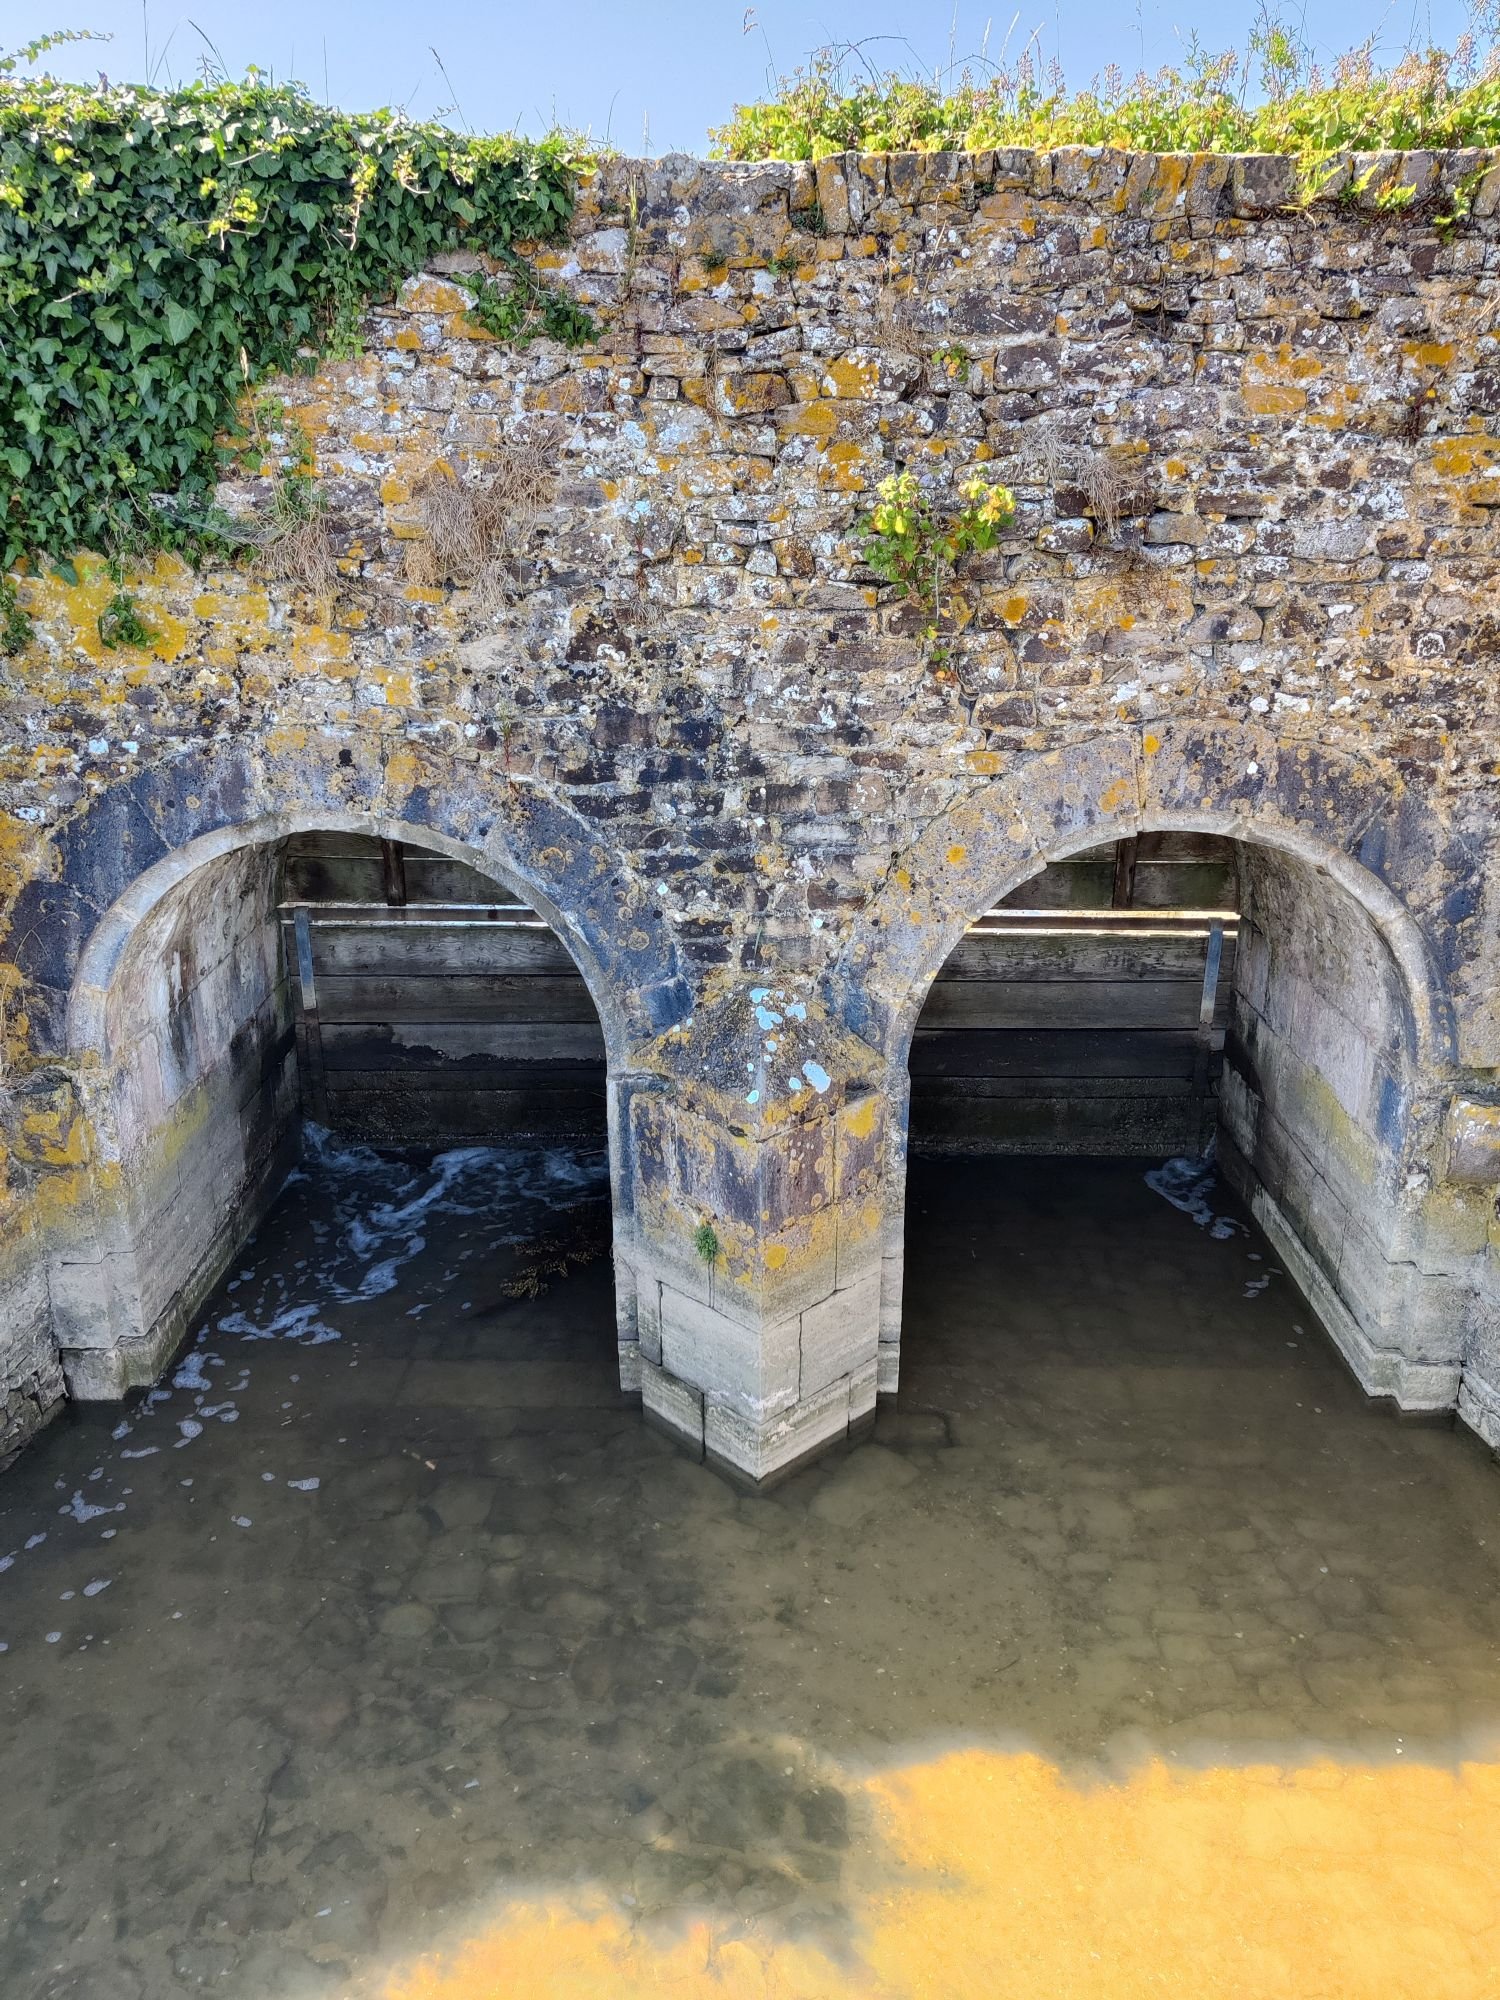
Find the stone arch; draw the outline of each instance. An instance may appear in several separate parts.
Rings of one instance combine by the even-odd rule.
[[[1150,731],[1091,738],[1054,750],[1024,755],[938,817],[899,860],[857,923],[832,975],[832,986],[851,1026],[902,1066],[926,991],[969,924],[1048,864],[1093,844],[1148,831],[1207,832],[1285,852],[1326,876],[1366,911],[1403,974],[1417,1050],[1424,1065],[1441,1068],[1455,1060],[1456,1030],[1445,974],[1448,938],[1426,931],[1401,890],[1417,890],[1439,878],[1434,831],[1390,767],[1365,763],[1305,742],[1282,746],[1257,731],[1224,729],[1207,739],[1163,725],[1160,737]],[[1376,793],[1393,813],[1394,827],[1374,821]]]
[[[1400,1132],[1382,1133],[1383,1235],[1367,1283],[1339,1265],[1344,1253],[1245,1171],[1239,1182],[1279,1252],[1307,1291],[1364,1387],[1413,1408],[1452,1408],[1463,1368],[1465,1260],[1433,1237],[1427,1211],[1399,1185],[1412,1162],[1433,1182],[1441,1175],[1434,1154],[1456,1059],[1456,1031],[1446,972],[1453,941],[1443,932],[1440,841],[1393,771],[1301,743],[1281,745],[1257,732],[1224,730],[1213,739],[1165,728],[1092,739],[1017,759],[942,814],[895,864],[880,894],[862,916],[831,982],[849,1024],[883,1052],[890,1108],[881,1312],[881,1386],[897,1386],[904,1242],[909,1048],[918,1016],[936,975],[969,925],[1049,863],[1108,840],[1155,831],[1209,832],[1275,857],[1359,918],[1390,960],[1408,1084],[1390,1112]]]
[[[204,868],[245,848],[270,847],[300,832],[348,832],[408,842],[457,859],[529,902],[567,945],[598,1011],[612,1063],[626,1059],[635,1031],[628,1000],[609,977],[590,941],[563,907],[527,871],[495,853],[409,820],[367,812],[293,810],[207,831],[174,850],[135,879],[105,915],[82,951],[69,995],[65,1019],[66,1053],[73,1058],[109,1054],[108,996],[145,921],[170,892]]]
[[[53,837],[50,870],[25,884],[0,923],[26,987],[37,1053],[62,1054],[87,1018],[87,1002],[72,1003],[81,962],[102,968],[146,905],[190,868],[247,840],[308,828],[407,828],[406,837],[460,858],[534,902],[566,942],[621,1049],[645,1044],[690,1012],[691,990],[676,941],[652,895],[623,871],[619,853],[586,818],[541,785],[505,783],[484,767],[427,747],[386,752],[355,735],[287,731],[285,742],[250,739],[219,744],[142,770],[92,799],[61,823]]]
[[[123,798],[106,798],[64,830],[55,876],[29,890],[45,917],[47,900],[64,921],[32,927],[55,951],[52,960],[30,968],[52,992],[48,1037],[73,1063],[76,1095],[90,1139],[92,1190],[53,1244],[50,1285],[54,1331],[74,1395],[112,1395],[156,1376],[228,1257],[255,1221],[288,1164],[272,1129],[297,1127],[288,1105],[285,1032],[274,1049],[264,1027],[275,1008],[242,1010],[242,988],[226,1011],[240,1040],[238,1105],[220,1103],[229,1127],[217,1152],[210,1141],[174,1160],[176,1146],[200,1144],[189,1117],[167,1123],[167,1104],[200,1109],[210,1095],[206,1065],[188,1053],[161,1087],[173,1059],[130,1069],[131,1029],[117,996],[173,975],[153,958],[167,937],[221,900],[249,895],[233,947],[247,962],[266,957],[267,908],[280,843],[302,831],[351,832],[397,840],[457,859],[535,907],[563,942],[583,978],[604,1033],[610,1169],[617,1221],[629,1214],[633,1184],[625,1158],[626,1103],[649,1069],[651,1041],[686,1007],[687,988],[674,941],[651,900],[622,878],[617,859],[578,816],[540,791],[505,812],[460,765],[448,790],[429,760],[419,782],[351,787],[342,797],[318,797],[337,752],[289,784],[266,787],[252,759],[233,749],[219,758],[143,775]],[[213,1214],[181,1221],[167,1252],[156,1224],[175,1209],[193,1210],[192,1190],[210,1178],[220,1183]],[[633,1328],[634,1302],[628,1265],[619,1266],[621,1325]],[[163,1017],[160,1040],[178,1032],[175,1014],[154,991],[146,1005]],[[263,1097],[258,1131],[247,1106]]]

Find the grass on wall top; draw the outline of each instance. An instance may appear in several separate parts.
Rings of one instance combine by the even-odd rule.
[[[1084,90],[1070,93],[1059,69],[1042,65],[1029,47],[1013,62],[964,73],[950,90],[940,81],[873,67],[855,43],[823,49],[761,102],[736,107],[730,121],[712,133],[715,156],[743,160],[813,160],[839,152],[974,150],[1099,145],[1145,152],[1275,153],[1296,157],[1309,167],[1339,151],[1443,150],[1500,145],[1500,51],[1468,36],[1453,50],[1408,51],[1393,67],[1380,68],[1368,43],[1323,71],[1289,29],[1264,19],[1245,51],[1210,54],[1191,42],[1183,66],[1130,77],[1110,69]]]

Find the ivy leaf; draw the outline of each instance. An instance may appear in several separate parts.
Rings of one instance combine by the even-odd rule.
[[[181,344],[197,329],[200,323],[197,315],[177,302],[169,301],[165,308],[165,318],[169,337],[175,344]]]

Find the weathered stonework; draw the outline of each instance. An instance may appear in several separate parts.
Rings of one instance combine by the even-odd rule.
[[[25,585],[38,643],[0,668],[0,942],[7,1091],[0,1355],[11,1436],[41,1416],[63,1356],[76,1393],[115,1393],[162,1365],[283,1156],[287,1025],[256,859],[297,828],[356,827],[458,855],[533,901],[572,949],[599,1008],[609,1057],[622,1377],[658,1419],[753,1479],[848,1431],[898,1379],[907,1045],[927,987],[969,921],[1052,859],[1140,829],[1208,830],[1243,842],[1248,902],[1223,1128],[1229,1164],[1366,1386],[1415,1407],[1451,1408],[1500,1445],[1500,1247],[1492,1118],[1500,1099],[1500,699],[1495,682],[1500,484],[1500,232],[1492,167],[1462,228],[1373,207],[1387,177],[1452,190],[1479,156],[1383,160],[1356,201],[1295,208],[1287,162],[1069,152],[834,158],[812,167],[611,162],[583,192],[569,248],[542,260],[604,326],[597,349],[509,351],[479,333],[441,271],[371,316],[365,356],[284,388],[316,451],[344,582],[324,603],[232,568],[193,574],[165,559],[140,587],[155,656],[102,648],[103,566]],[[1017,491],[1015,526],[960,574],[946,671],[928,671],[916,612],[874,587],[854,531],[876,481],[900,462],[946,483],[979,463]],[[411,580],[420,479],[440,462],[486,475],[518,434],[549,441],[559,475],[498,610],[485,593]],[[1098,500],[1101,453],[1120,487],[1118,525]],[[706,1220],[721,1248],[710,1263],[693,1246]]]

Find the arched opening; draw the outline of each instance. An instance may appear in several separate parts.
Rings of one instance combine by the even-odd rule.
[[[1025,1295],[1038,1270],[1025,1248],[1028,1204],[1050,1190],[1052,1256],[1069,1240],[1085,1269],[1112,1213],[1128,1238],[1143,1186],[1240,1248],[1187,1280],[1169,1258],[1139,1272],[1094,1323],[1101,1361],[1115,1326],[1125,1366],[1135,1340],[1155,1355],[1174,1319],[1198,1325],[1214,1306],[1202,1286],[1221,1281],[1237,1299],[1244,1284],[1286,1306],[1286,1340],[1315,1313],[1365,1390],[1421,1412],[1452,1409],[1461,1372],[1464,1317],[1455,1282],[1425,1250],[1421,1198],[1438,1110],[1422,1008],[1379,894],[1362,898],[1332,864],[1266,841],[1178,826],[1066,850],[1000,897],[965,931],[923,1001],[910,1046],[911,1141],[923,1182],[908,1227],[960,1185],[941,1156],[968,1155],[968,1200],[977,1175],[990,1187],[990,1305],[970,1307],[995,1330],[1050,1309]],[[929,1315],[921,1258],[909,1257],[903,1363],[908,1372]]]
[[[100,925],[81,961],[69,1008],[69,1049],[79,1063],[96,1149],[95,1197],[58,1251],[52,1278],[54,1322],[73,1394],[106,1397],[155,1378],[303,1155],[382,1178],[381,1215],[427,1214],[432,1202],[390,1160],[424,1163],[438,1196],[465,1175],[494,1192],[502,1149],[564,1144],[584,1164],[567,1184],[604,1198],[607,1133],[606,1034],[587,979],[537,897],[497,878],[476,853],[422,829],[346,816],[338,823],[226,830],[190,844],[139,879]]]

